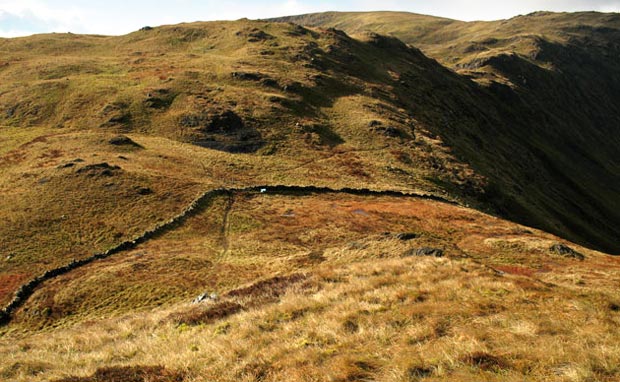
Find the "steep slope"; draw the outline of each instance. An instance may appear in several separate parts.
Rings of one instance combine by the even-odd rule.
[[[461,70],[463,65],[480,58],[495,56],[501,53],[516,53],[536,61],[537,40],[545,40],[552,43],[586,45],[587,49],[611,50],[610,55],[617,46],[617,31],[620,26],[620,15],[613,13],[602,13],[592,12],[570,13],[537,12],[523,16],[518,16],[508,20],[468,22],[403,12],[327,12],[277,18],[272,20],[282,22],[292,22],[302,25],[326,28],[333,27],[354,35],[366,32],[373,32],[388,36],[392,36],[417,47],[443,64]]]
[[[372,31],[393,35],[417,47],[454,71],[481,84],[494,100],[486,103],[476,102],[478,107],[442,101],[442,114],[426,121],[431,131],[442,136],[461,158],[465,158],[478,172],[489,179],[488,200],[505,216],[618,254],[620,207],[620,164],[617,156],[620,88],[620,47],[617,42],[620,37],[620,15],[592,13],[564,14],[538,13],[495,22],[462,22],[404,13],[331,13],[285,17],[279,20],[324,27],[337,27],[354,34]],[[434,83],[429,85],[437,93],[442,89]]]
[[[548,233],[486,214],[481,209],[531,221],[593,246],[615,248],[615,181],[617,160],[609,148],[615,138],[602,139],[595,129],[583,134],[589,144],[598,143],[601,150],[583,155],[572,175],[566,173],[563,148],[555,141],[572,142],[575,130],[552,130],[568,117],[542,113],[533,104],[534,94],[507,75],[492,83],[490,74],[457,73],[395,38],[364,32],[353,38],[340,31],[264,21],[196,23],[148,28],[120,37],[55,34],[0,40],[0,193],[0,302],[7,307],[0,330],[0,379],[23,381],[135,381],[416,380],[568,381],[615,380],[620,373],[618,344],[620,260]],[[591,191],[571,182],[597,180],[609,174],[609,188],[594,184]],[[433,29],[451,21],[424,19]],[[584,163],[602,162],[583,172]]]

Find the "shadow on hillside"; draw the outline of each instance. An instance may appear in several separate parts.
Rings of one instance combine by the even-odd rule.
[[[406,80],[397,90],[401,105],[411,110],[451,147],[460,159],[469,163],[490,182],[487,192],[477,198],[484,203],[489,203],[504,217],[560,235],[578,243],[611,252],[620,252],[617,240],[620,235],[620,179],[617,175],[620,167],[616,151],[620,140],[615,132],[620,118],[617,101],[620,97],[620,66],[597,50],[574,45],[562,45],[541,40],[538,59],[554,63],[555,67],[550,70],[516,54],[495,56],[477,64],[479,69],[491,68],[508,79],[514,86],[493,83],[487,87],[479,85],[468,78],[448,70],[433,60],[427,59],[420,70],[408,73]]]

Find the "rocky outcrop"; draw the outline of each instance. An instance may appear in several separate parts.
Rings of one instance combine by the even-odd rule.
[[[578,260],[584,260],[585,256],[582,254],[567,246],[563,244],[555,244],[550,247],[551,252],[564,257],[577,259]]]
[[[445,252],[441,249],[437,248],[425,247],[421,247],[423,248],[413,248],[406,251],[403,255],[404,256],[424,256],[439,257],[443,257]]]
[[[231,110],[224,110],[218,111],[205,112],[197,114],[186,114],[180,117],[178,123],[181,127],[191,129],[191,143],[204,147],[212,149],[234,153],[245,153],[257,151],[264,144],[260,132],[254,127],[244,121],[238,114]]]
[[[113,137],[108,140],[108,143],[114,146],[126,147],[135,148],[142,148],[142,146],[135,142],[131,139],[128,137],[124,135],[118,135]]]

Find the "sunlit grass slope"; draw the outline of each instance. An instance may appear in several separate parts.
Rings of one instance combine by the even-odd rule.
[[[461,207],[417,199],[331,195],[241,194],[219,200],[177,229],[124,254],[87,266],[44,285],[17,315],[0,347],[4,355],[0,371],[9,380],[51,380],[77,376],[108,375],[108,381],[121,381],[137,372],[146,379],[168,374],[170,381],[245,380],[337,381],[354,380],[405,381],[409,380],[562,381],[614,380],[618,375],[618,346],[620,262],[615,258],[567,243],[586,258],[566,257],[550,249],[562,241],[554,236]],[[443,257],[415,255],[421,247],[442,250]],[[193,305],[192,299],[204,293],[215,296]],[[37,327],[46,328],[39,334],[22,334]]]
[[[539,13],[498,22],[470,23],[402,13],[326,14],[289,19],[312,27],[272,21],[209,22],[145,28],[125,36],[40,35],[0,41],[0,302],[4,307],[17,295],[27,295],[0,326],[0,379],[14,381],[161,381],[458,381],[616,381],[620,374],[618,345],[620,260],[595,250],[617,253],[620,233],[619,90],[617,15]],[[229,189],[199,203],[192,213],[125,250],[98,258],[93,256],[135,239],[185,212],[200,195],[222,188]],[[29,290],[21,286],[68,264],[80,265],[45,279]],[[408,195],[340,192],[342,188],[399,191]],[[275,191],[274,185],[313,186],[312,190]]]

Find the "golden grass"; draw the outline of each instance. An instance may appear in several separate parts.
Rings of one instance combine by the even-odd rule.
[[[172,144],[179,142],[216,146],[236,145],[253,152],[240,161],[239,156],[196,154],[204,158],[202,179],[212,176],[218,182],[236,174],[246,178],[281,183],[348,186],[367,185],[377,188],[415,189],[448,193],[474,206],[508,208],[510,216],[581,242],[613,248],[613,228],[589,229],[587,221],[603,222],[606,210],[614,211],[615,187],[599,187],[615,170],[613,162],[592,179],[578,176],[585,172],[564,164],[573,152],[556,152],[557,136],[546,136],[527,146],[527,126],[539,125],[538,115],[546,115],[546,105],[530,113],[533,102],[525,102],[522,110],[513,110],[465,76],[460,76],[396,41],[362,33],[357,40],[331,30],[306,28],[277,22],[243,20],[235,22],[195,23],[160,27],[116,37],[55,34],[3,40],[0,45],[3,56],[0,72],[0,124],[15,127],[42,126],[42,135],[91,131],[136,134]],[[342,21],[352,20],[364,29],[378,27],[377,20],[389,20],[388,28],[411,32],[416,39],[425,36],[425,48],[437,48],[436,57],[449,67],[515,51],[522,56],[535,53],[538,35],[550,34],[549,42],[566,42],[565,29],[571,25],[563,15],[540,15],[496,23],[464,23],[407,14],[343,14]],[[585,218],[567,202],[540,194],[543,182],[526,183],[532,174],[514,164],[528,162],[540,147],[558,169],[565,169],[566,181],[556,182],[553,172],[540,165],[531,172],[556,185],[556,191],[584,206]],[[232,112],[244,122],[245,133],[211,134],[207,126],[214,114]],[[498,37],[487,52],[465,51],[473,35]],[[608,163],[615,145],[611,143],[606,157],[598,141],[583,149],[595,156],[592,163]],[[593,28],[616,23],[614,17],[579,15],[578,20]],[[199,173],[185,161],[167,173]],[[23,152],[11,142],[13,149],[4,156],[15,162]],[[564,122],[540,131],[564,131]],[[563,224],[563,220],[578,221],[578,229]],[[575,137],[580,138],[582,122],[576,122]],[[571,184],[583,184],[586,191],[579,193]],[[532,119],[514,119],[518,114],[533,115]],[[256,140],[256,145],[243,146],[243,140]],[[557,99],[546,92],[538,98]],[[154,163],[173,165],[161,158]],[[591,200],[603,200],[603,209]],[[532,36],[521,36],[530,27]],[[243,162],[251,167],[234,167]],[[569,89],[565,95],[579,93]]]
[[[101,365],[160,365],[186,374],[189,380],[289,380],[293,381],[370,379],[384,381],[451,379],[457,381],[480,380],[496,381],[547,380],[567,381],[612,380],[618,374],[617,314],[604,308],[593,291],[587,291],[578,296],[564,287],[549,288],[536,281],[515,276],[498,276],[490,270],[467,260],[423,258],[374,259],[336,267],[332,265],[320,266],[310,275],[311,288],[290,288],[277,303],[257,306],[245,311],[195,326],[168,319],[169,315],[189,308],[184,304],[110,320],[81,324],[75,327],[37,334],[2,344],[2,353],[6,355],[2,374],[16,381],[50,379],[76,375],[90,375]],[[36,364],[44,373],[29,373]]]
[[[620,68],[613,58],[620,24],[619,15],[594,12],[562,13],[541,12],[492,22],[463,22],[401,12],[327,12],[274,19],[321,28],[338,28],[369,45],[380,45],[387,49],[383,59],[358,51],[356,56],[376,70],[376,77],[360,75],[375,100],[399,99],[389,106],[403,109],[426,129],[441,137],[457,158],[466,159],[480,177],[472,176],[467,165],[449,163],[450,156],[436,156],[436,146],[426,158],[443,176],[430,175],[434,182],[451,193],[476,194],[510,218],[568,238],[574,242],[616,253],[618,232],[608,235],[602,232],[620,225],[616,196],[620,188],[615,175],[620,168],[618,161],[611,159],[619,143],[614,137],[618,88],[617,79]],[[396,37],[441,63],[442,68],[432,69],[436,63],[416,59],[392,60],[385,66],[386,57],[400,57],[405,48],[397,40],[376,35]],[[403,118],[395,109],[390,111],[392,122]],[[581,160],[574,160],[575,148],[586,153]],[[601,131],[600,139],[594,138],[594,131]],[[600,169],[600,177],[593,175],[594,169]],[[350,127],[356,126],[359,120],[353,119]],[[585,139],[582,131],[592,131]],[[604,116],[596,123],[594,115]],[[544,118],[553,114],[554,122]],[[590,138],[598,141],[589,147]],[[424,171],[412,171],[420,176]],[[529,117],[535,108],[536,116]],[[580,168],[588,162],[588,169]]]
[[[341,145],[326,152],[315,152],[305,157],[293,152],[276,155],[241,155],[209,150],[163,138],[134,134],[129,135],[145,149],[137,150],[114,146],[107,142],[114,134],[91,132],[65,132],[36,136],[33,131],[35,138],[21,144],[0,158],[4,173],[0,186],[4,196],[0,202],[3,220],[0,226],[3,262],[0,268],[8,277],[1,296],[2,301],[8,301],[19,282],[76,258],[86,257],[97,251],[103,251],[121,241],[133,237],[176,214],[201,191],[219,187],[241,187],[259,184],[288,184],[385,189],[397,188],[406,191],[433,192],[436,188],[413,170],[411,178],[402,178],[400,173],[387,170],[395,162],[380,151],[360,149],[354,144]],[[86,166],[99,163],[122,167],[111,176],[95,175],[77,172]],[[144,196],[135,191],[145,187],[151,189],[152,194]],[[26,141],[26,134],[16,134],[11,139]],[[385,163],[384,167],[375,167],[379,163]]]
[[[336,35],[305,30],[300,36],[291,36],[296,27],[278,24],[246,21],[167,26],[119,37],[44,35],[1,41],[0,50],[6,53],[0,77],[0,104],[3,108],[0,136],[3,147],[0,158],[2,199],[0,231],[1,257],[7,260],[0,264],[6,279],[0,301],[7,301],[19,282],[71,260],[104,250],[174,215],[200,192],[210,188],[266,184],[295,184],[323,186],[413,190],[437,192],[441,187],[431,180],[445,175],[441,169],[433,169],[430,157],[455,161],[450,154],[441,153],[439,145],[427,144],[421,135],[419,148],[406,139],[393,139],[367,129],[368,118],[377,118],[377,112],[348,113],[372,103],[370,97],[346,97],[348,91],[366,93],[365,82],[332,70],[324,95],[313,78],[324,72],[296,61],[299,54],[309,61],[308,52],[342,43]],[[256,127],[267,144],[254,154],[240,155],[203,149],[192,144],[199,132],[180,123],[182,117],[200,115],[206,110],[231,110]],[[75,170],[98,162],[122,167],[113,178],[76,176]],[[108,139],[119,132],[128,134],[146,149],[128,150],[107,144]],[[233,77],[231,73],[257,73],[276,83],[268,86]],[[152,94],[167,94],[160,108],[148,107]],[[359,50],[368,56],[367,48],[348,40],[344,49]],[[154,192],[146,197],[131,193],[131,189],[149,187]],[[272,37],[254,43],[247,40],[259,31]],[[382,148],[391,145],[398,154],[386,155]],[[349,142],[339,142],[338,133],[344,134]],[[357,131],[350,130],[349,122],[356,121]],[[376,145],[368,148],[364,143],[375,140]],[[382,119],[391,116],[384,109]],[[349,82],[342,90],[336,85]],[[335,102],[340,96],[347,101]]]
[[[46,131],[46,129],[42,127],[29,127],[25,128],[23,127],[0,126],[0,155],[4,155],[15,149],[21,145],[39,136],[43,135]]]
[[[218,198],[183,224],[133,249],[87,265],[42,284],[0,334],[0,379],[27,381],[62,379],[86,381],[113,374],[147,379],[157,374],[190,381],[354,381],[479,380],[498,381],[614,381],[620,373],[618,340],[620,264],[617,259],[568,243],[586,258],[581,261],[552,252],[550,248],[563,239],[462,207],[419,199],[338,195],[279,195],[265,194],[240,193]],[[476,86],[411,51],[402,55],[376,46],[387,42],[366,34],[356,41],[331,31],[265,22],[238,21],[167,26],[119,37],[52,35],[0,41],[4,64],[0,71],[0,105],[4,111],[0,133],[0,302],[6,302],[21,283],[49,269],[106,249],[174,216],[202,191],[220,187],[286,184],[429,192],[475,204],[473,194],[483,191],[487,180],[461,159],[465,153],[447,145],[465,137],[468,119],[476,99],[487,102]],[[201,131],[183,121],[188,116],[200,119],[204,111],[232,111],[259,132],[266,143],[254,152],[242,154],[200,148]],[[126,134],[142,148],[118,147],[107,142],[118,133]],[[441,249],[446,258],[406,256],[422,248]],[[217,294],[218,300],[190,306],[191,299],[204,292]],[[469,30],[482,35],[495,24],[478,23]],[[529,53],[531,37],[513,49]],[[503,40],[492,54],[502,54],[511,42]],[[457,109],[449,112],[436,105],[444,101]],[[261,75],[273,82],[256,82],[251,75]],[[84,169],[102,163],[120,167]],[[413,233],[404,241],[397,233]],[[491,102],[490,123],[496,120]],[[469,38],[441,35],[441,39]]]
[[[227,199],[222,198],[201,214],[190,218],[183,226],[124,254],[90,265],[48,283],[38,291],[5,332],[0,351],[6,358],[0,365],[2,375],[15,381],[40,380],[91,375],[101,366],[157,365],[186,376],[186,380],[342,380],[369,379],[382,381],[425,380],[556,381],[613,380],[618,373],[619,352],[617,340],[620,265],[617,259],[574,246],[587,257],[584,261],[559,257],[548,250],[558,238],[470,210],[436,202],[395,198],[332,195],[280,196],[236,194],[223,231],[221,230]],[[401,257],[408,249],[424,246],[445,248],[447,258]],[[202,292],[217,293],[217,301],[193,305],[188,302]],[[416,232],[420,237],[404,242],[393,235],[399,232]],[[507,265],[518,263],[529,272],[515,271]],[[520,245],[498,245],[502,237]],[[44,306],[50,306],[49,316],[41,316]],[[50,325],[39,333],[34,329],[42,324]],[[290,273],[294,270],[303,271],[303,278]]]
[[[104,315],[114,315],[138,309],[146,309],[189,299],[205,291],[221,293],[251,280],[297,269],[311,269],[325,261],[339,265],[366,259],[400,256],[412,248],[428,247],[441,249],[450,257],[469,257],[506,273],[533,276],[572,286],[603,286],[620,280],[615,269],[605,272],[606,261],[595,256],[586,263],[554,254],[549,248],[559,240],[548,234],[531,230],[467,209],[430,201],[330,195],[318,196],[282,196],[266,194],[258,195],[240,193],[231,199],[225,196],[215,200],[205,211],[191,218],[181,226],[132,250],[89,265],[53,280],[36,293],[17,316],[16,325],[34,328],[77,321]],[[413,232],[417,238],[409,241],[399,240],[395,235],[400,232]],[[594,252],[578,249],[588,255]]]

